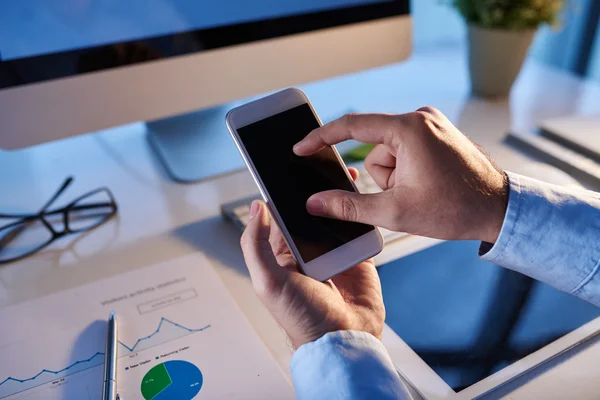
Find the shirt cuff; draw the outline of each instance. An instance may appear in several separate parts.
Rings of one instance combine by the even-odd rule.
[[[509,243],[515,227],[519,213],[519,209],[522,201],[521,194],[522,190],[521,187],[520,176],[512,173],[506,172],[506,174],[509,184],[508,204],[502,227],[496,243],[482,242],[479,249],[479,255],[484,261],[494,262],[501,258],[505,252]]]
[[[495,244],[482,243],[479,254],[482,259],[524,274],[567,292],[575,294],[595,304],[600,304],[600,276],[598,272],[600,261],[600,194],[584,190],[568,188],[549,184],[512,173],[507,173],[510,188],[508,206],[499,237]]]
[[[315,342],[305,344],[296,351],[291,362],[291,372],[297,399],[403,399],[410,399],[411,397],[403,385],[386,349],[380,341],[370,334],[364,332],[350,331],[340,331],[326,334]]]

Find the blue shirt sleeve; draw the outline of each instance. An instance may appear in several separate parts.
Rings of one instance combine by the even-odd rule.
[[[549,184],[515,174],[507,173],[510,186],[508,207],[503,225],[497,241],[494,245],[483,243],[480,250],[480,258],[516,271],[548,284],[560,290],[571,293],[600,307],[600,194],[582,189],[574,189]]]
[[[411,399],[410,395],[403,385],[395,368],[383,344],[372,335],[364,332],[348,331],[339,331],[327,334],[316,341],[305,344],[296,351],[291,362],[291,371],[295,392],[297,399],[324,400],[344,399],[351,400],[359,399],[382,400],[392,399],[396,400]]]

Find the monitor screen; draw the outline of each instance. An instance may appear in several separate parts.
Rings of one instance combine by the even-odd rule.
[[[0,89],[9,87],[170,57],[336,26],[404,14],[408,14],[409,0],[224,0],[211,2],[192,0],[130,0],[126,1],[108,0],[22,0],[0,2]]]
[[[124,42],[203,29],[334,9],[357,6],[390,0],[288,0],[284,1],[264,0],[257,1],[237,0],[223,0],[212,2],[192,0],[130,0],[126,1],[108,0],[99,1],[83,0],[53,1],[43,0],[21,0],[0,2],[0,53],[3,60],[9,60],[115,43]]]

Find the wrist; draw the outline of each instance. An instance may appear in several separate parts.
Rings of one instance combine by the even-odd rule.
[[[333,324],[320,325],[311,328],[305,327],[299,330],[288,331],[286,332],[293,348],[296,349],[307,343],[315,342],[330,333],[350,331],[357,332],[362,332],[371,335],[381,341],[382,340],[383,330],[385,323],[385,314],[381,315],[376,309],[372,310],[371,309],[366,312],[367,314],[365,318],[361,318],[359,314],[347,321]],[[376,318],[371,317],[376,316]]]
[[[495,243],[499,237],[504,221],[508,204],[509,192],[509,183],[507,175],[504,171],[499,171],[500,173],[494,183],[491,185],[490,190],[491,195],[489,199],[489,207],[486,207],[486,217],[482,220],[486,221],[484,228],[480,235],[479,240],[488,243]]]

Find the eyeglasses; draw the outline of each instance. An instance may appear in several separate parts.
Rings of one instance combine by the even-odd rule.
[[[117,205],[111,192],[106,188],[100,188],[83,195],[73,201],[64,207],[53,210],[48,210],[57,199],[69,186],[73,181],[74,177],[68,177],[57,191],[37,214],[0,214],[0,219],[11,219],[16,220],[0,228],[0,264],[16,261],[31,255],[46,247],[56,240],[66,235],[91,230],[99,226],[116,214],[117,210]]]

